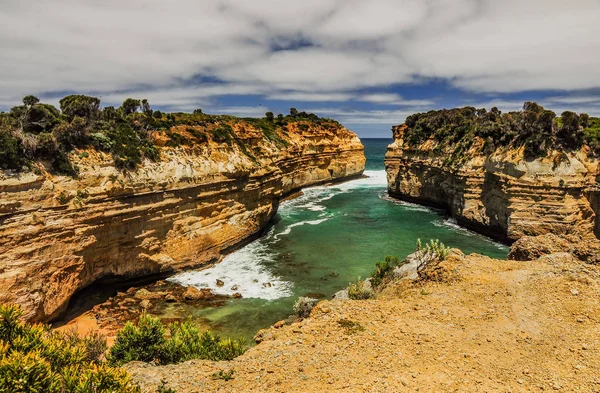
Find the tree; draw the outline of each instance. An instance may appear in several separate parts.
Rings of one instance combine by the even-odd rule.
[[[153,112],[149,103],[147,99],[143,99],[141,102],[142,110],[146,115],[151,117]]]
[[[556,115],[553,111],[548,110],[544,110],[541,114],[538,120],[538,123],[539,127],[542,132],[551,134],[553,130],[553,122]]]
[[[153,117],[157,119],[161,119],[162,117],[162,112],[159,110],[155,110],[153,113]]]
[[[61,110],[67,117],[70,120],[77,116],[84,119],[88,120],[97,118],[99,113],[100,99],[94,97],[82,95],[70,95],[63,98],[59,101]]]
[[[111,121],[115,120],[118,116],[117,111],[114,107],[115,106],[108,106],[104,108],[103,109],[101,115],[102,119],[105,121]]]
[[[38,103],[39,103],[40,100],[36,97],[32,95],[29,95],[23,98],[23,104],[29,107],[30,107]]]
[[[141,103],[140,100],[129,98],[128,98],[122,103],[121,108],[125,116],[135,113],[140,107]]]
[[[295,108],[290,108],[290,116],[295,117],[298,115],[298,110]]]
[[[274,120],[274,116],[273,112],[266,112],[266,118],[268,121],[272,121]]]
[[[586,128],[589,126],[589,119],[590,119],[589,115],[585,113],[581,113],[579,116],[579,123],[581,127]]]
[[[199,109],[195,109],[193,112],[193,114],[203,114],[203,113],[202,109],[198,108]]]
[[[579,126],[579,116],[575,113],[570,111],[566,111],[561,114],[562,124],[558,134],[559,139],[561,140],[566,147],[573,148],[579,147],[582,143],[584,134],[580,131]]]

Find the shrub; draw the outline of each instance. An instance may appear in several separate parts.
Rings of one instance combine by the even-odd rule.
[[[429,267],[437,266],[439,263],[447,258],[450,252],[450,248],[446,246],[438,240],[431,240],[423,247],[420,238],[417,241],[417,249],[419,261],[417,268],[417,272],[420,274],[423,270]]]
[[[159,319],[153,317],[144,312],[136,325],[130,322],[121,330],[117,334],[114,346],[109,351],[108,359],[111,364],[120,365],[134,360],[148,362],[154,362],[162,364],[176,363],[192,359],[230,360],[244,353],[246,348],[243,340],[222,339],[217,335],[210,332],[202,332],[189,321],[182,323],[170,324],[167,330],[162,324]]]
[[[105,336],[96,332],[90,332],[81,337],[76,330],[71,329],[61,333],[52,333],[59,339],[73,346],[82,346],[85,350],[85,356],[87,361],[91,363],[100,364],[102,363],[103,356],[107,349],[107,342]]]
[[[238,340],[222,339],[217,335],[210,332],[206,332],[202,333],[190,320],[183,323],[174,323],[169,326],[170,338],[165,344],[165,348],[163,360],[164,363],[176,363],[192,359],[226,360],[230,360],[242,354],[245,350],[245,345],[243,340]]]
[[[293,306],[293,310],[296,315],[300,318],[308,318],[312,310],[319,300],[307,297],[300,297]]]
[[[148,152],[151,156],[155,156],[156,152],[148,141],[143,140],[133,128],[128,123],[118,124],[117,129],[109,131],[108,136],[112,141],[111,153],[116,167],[122,169],[135,169],[141,163],[144,151]]]
[[[109,362],[114,365],[120,365],[134,360],[146,362],[159,361],[163,360],[165,356],[164,350],[167,342],[165,338],[165,328],[159,319],[152,317],[145,312],[143,312],[135,326],[132,322],[127,322],[125,326],[118,332],[114,344],[110,349],[108,357]]]
[[[401,262],[397,257],[391,256],[386,256],[383,262],[376,262],[376,269],[371,275],[372,279],[371,282],[374,287],[379,286],[385,277],[393,271],[395,267],[400,266]]]
[[[59,147],[56,138],[50,133],[42,132],[36,137],[38,138],[37,143],[37,153],[41,156],[47,158],[51,157],[57,152]]]
[[[233,140],[233,131],[232,127],[228,124],[224,124],[212,130],[213,140],[220,143],[225,143],[230,144]]]
[[[0,392],[30,393],[61,393],[71,392],[84,393],[107,393],[111,392],[130,393],[139,393],[139,387],[132,383],[125,371],[104,365],[99,365],[89,362],[83,340],[75,339],[65,340],[64,336],[50,332],[48,326],[27,324],[20,321],[22,314],[21,308],[14,306],[0,305]]]
[[[55,154],[55,158],[52,162],[52,168],[56,173],[65,175],[73,177],[77,177],[78,173],[78,168],[72,164],[69,159],[68,155],[61,147]]]
[[[102,133],[97,132],[90,135],[90,143],[96,150],[100,151],[109,152],[112,148],[114,143],[109,137]]]
[[[22,168],[27,162],[25,158],[22,146],[19,140],[12,136],[8,131],[0,130],[0,169],[9,169],[18,170]]]
[[[77,116],[78,117],[86,119],[92,119],[97,117],[99,113],[100,99],[93,97],[82,95],[70,95],[63,98],[59,101],[61,110],[70,120]]]
[[[353,300],[361,300],[370,299],[373,295],[372,288],[359,278],[357,281],[350,283],[347,289],[348,291],[348,297]]]

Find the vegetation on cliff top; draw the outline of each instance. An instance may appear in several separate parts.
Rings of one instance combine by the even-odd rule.
[[[472,145],[476,137],[482,138],[485,142],[482,153],[487,155],[501,147],[517,149],[523,147],[525,158],[535,158],[545,156],[550,149],[569,151],[580,149],[584,145],[589,145],[594,156],[600,156],[600,118],[591,118],[587,115],[566,111],[558,118],[555,113],[533,102],[526,102],[521,111],[503,113],[495,107],[489,111],[472,107],[438,110],[415,114],[408,117],[405,123],[407,127],[404,132],[404,140],[410,147],[417,147],[431,138],[437,142],[436,150],[440,152],[450,147],[452,154],[448,159],[448,164],[458,164],[467,159],[465,153]]]
[[[94,333],[81,337],[75,332],[60,333],[50,331],[48,326],[27,324],[21,321],[22,312],[20,307],[0,304],[0,392],[91,393],[139,393],[139,387],[133,383],[127,373],[116,366],[132,361],[154,362],[161,364],[176,363],[192,359],[230,360],[242,354],[246,348],[243,341],[220,338],[209,332],[203,333],[190,322],[174,323],[165,328],[160,320],[143,313],[136,324],[130,322],[118,332],[115,342],[104,359],[107,346],[105,337]],[[158,389],[159,393],[173,391],[163,386]]]
[[[199,109],[191,113],[167,113],[152,109],[149,101],[127,98],[119,108],[108,106],[101,108],[99,98],[82,95],[70,95],[60,99],[60,110],[51,105],[43,103],[33,95],[25,97],[21,105],[14,106],[9,112],[0,112],[0,169],[30,170],[34,161],[42,162],[51,172],[76,176],[79,170],[70,160],[69,153],[76,149],[93,149],[111,154],[117,167],[124,170],[136,168],[144,159],[159,160],[160,150],[154,143],[153,133],[164,133],[168,138],[167,146],[206,144],[210,140],[218,143],[237,144],[244,153],[253,158],[252,152],[245,146],[243,133],[248,125],[263,132],[265,138],[275,143],[284,144],[288,123],[298,123],[299,130],[308,130],[312,123],[330,129],[337,129],[340,125],[335,120],[321,118],[311,113],[299,112],[293,107],[288,116],[278,115],[268,112],[264,118],[239,118],[227,115],[206,115]],[[187,126],[186,132],[178,130],[177,126]],[[242,131],[235,132],[234,127]]]
[[[47,326],[26,324],[20,321],[22,311],[17,307],[0,305],[0,392],[90,393],[108,393],[112,392],[131,393],[139,393],[139,387],[131,381],[126,372],[118,368],[111,367],[94,359],[93,349],[98,345],[87,345],[84,339],[74,339],[58,333],[51,333]]]

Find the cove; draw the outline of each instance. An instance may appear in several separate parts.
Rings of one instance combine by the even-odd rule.
[[[364,178],[333,185],[308,188],[299,197],[281,203],[278,213],[264,236],[225,257],[221,263],[208,269],[184,272],[168,279],[182,285],[213,289],[214,293],[230,295],[239,292],[243,299],[230,299],[220,306],[193,307],[183,304],[165,304],[160,317],[165,318],[191,318],[204,327],[226,336],[250,338],[259,330],[289,316],[298,297],[305,296],[327,299],[350,282],[370,275],[376,262],[388,255],[403,258],[414,251],[417,240],[438,239],[449,246],[459,248],[467,254],[477,253],[500,259],[505,259],[509,248],[460,227],[440,211],[388,198],[383,159],[387,146],[393,140],[383,139],[363,139],[367,164]],[[217,278],[223,282],[224,286],[217,286]]]

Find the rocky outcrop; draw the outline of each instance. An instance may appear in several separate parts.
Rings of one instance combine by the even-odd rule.
[[[457,164],[447,162],[448,152],[440,152],[434,141],[429,140],[417,147],[409,147],[403,138],[406,125],[394,127],[394,142],[389,146],[385,160],[390,195],[404,200],[431,205],[445,209],[463,225],[500,240],[511,243],[523,237],[549,234],[589,236],[598,231],[600,222],[596,213],[599,209],[596,181],[598,174],[598,161],[588,158],[585,150],[570,152],[552,151],[545,157],[532,160],[524,160],[522,150],[499,149],[487,156],[482,153],[484,143],[482,139],[475,140],[468,151],[463,152],[463,161]]]
[[[323,124],[305,122],[289,123],[286,130],[271,136],[243,122],[234,122],[233,128],[235,143],[204,140],[183,146],[161,148],[161,159],[157,162],[146,161],[135,171],[118,171],[110,156],[93,150],[75,152],[71,157],[81,172],[77,179],[51,175],[43,170],[18,176],[3,175],[0,179],[0,301],[22,305],[29,320],[49,321],[64,311],[74,293],[96,282],[112,279],[121,280],[199,267],[218,261],[224,253],[260,231],[276,212],[280,198],[305,186],[344,179],[362,174],[365,161],[362,144],[356,135],[335,123]],[[180,127],[174,131],[193,139],[194,127]],[[155,134],[156,145],[170,145],[165,134]]]

